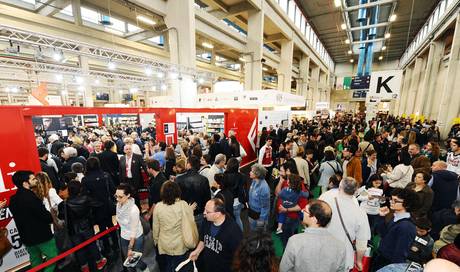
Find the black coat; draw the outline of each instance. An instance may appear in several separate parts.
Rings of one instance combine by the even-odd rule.
[[[92,171],[87,173],[82,180],[82,184],[83,190],[88,196],[97,201],[102,205],[95,210],[96,214],[96,221],[99,219],[104,219],[108,216],[111,216],[111,208],[110,206],[113,202],[113,197],[115,193],[115,187],[109,175],[101,171]]]
[[[160,194],[161,188],[163,184],[167,180],[165,176],[161,171],[156,177],[151,177],[149,185],[149,205],[155,204],[161,201]]]
[[[119,160],[117,154],[111,151],[107,150],[105,150],[97,155],[100,161],[102,170],[110,175],[112,180],[114,184],[119,184]]]
[[[80,157],[72,157],[67,160],[63,163],[62,170],[62,174],[66,174],[67,173],[72,172],[71,167],[74,163],[78,162],[82,164],[85,168],[86,163],[86,159],[84,157],[78,156]]]
[[[54,141],[51,146],[50,152],[54,155],[58,156],[58,152],[61,148],[65,147],[64,143],[58,140],[56,141]]]
[[[128,183],[133,187],[136,192],[139,188],[143,188],[144,186],[143,180],[141,172],[142,172],[142,168],[143,169],[145,173],[146,171],[144,163],[142,156],[137,154],[132,154],[131,164],[132,182],[128,182],[126,175],[126,156],[122,156],[120,159],[119,164],[119,171],[120,183]]]
[[[210,164],[213,164],[216,156],[217,155],[221,153],[223,153],[222,148],[220,144],[221,143],[214,143],[210,145],[209,151],[208,153],[211,158]]]
[[[206,203],[211,197],[209,182],[207,178],[201,175],[195,170],[190,170],[185,174],[177,177],[176,181],[181,189],[181,199],[185,201],[190,204],[197,203],[197,207],[194,212],[194,216],[203,213]]]
[[[448,170],[441,170],[439,171],[435,171],[432,173],[433,183],[431,187],[434,194],[432,206],[432,212],[444,209],[449,209],[454,201],[456,200],[459,186],[459,181],[458,177],[456,173]]]
[[[169,180],[170,176],[174,175],[173,167],[175,166],[176,161],[175,157],[174,159],[167,159],[165,164],[164,171],[164,173],[167,180],[168,178]]]
[[[61,186],[61,182],[54,168],[48,165],[47,162],[40,159],[40,161],[41,171],[46,173],[50,179],[54,188],[58,191],[60,190]]]
[[[46,209],[42,202],[32,191],[23,188],[19,188],[16,193],[10,199],[10,203],[9,208],[14,218],[22,242],[27,246],[33,246],[48,241],[54,237],[51,231],[52,216]]]
[[[94,223],[94,209],[98,208],[103,204],[85,195],[80,195],[73,197],[69,198],[65,201],[61,202],[58,206],[59,213],[58,217],[66,222],[67,230],[69,235],[73,235],[84,232],[92,231]]]

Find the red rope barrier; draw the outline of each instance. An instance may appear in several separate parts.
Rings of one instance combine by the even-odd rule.
[[[97,240],[103,236],[104,236],[109,233],[118,229],[120,225],[116,225],[116,226],[110,228],[104,231],[99,233],[93,237],[70,249],[51,259],[35,267],[28,270],[28,272],[37,272],[43,269],[48,266],[53,264],[62,259],[82,248]]]

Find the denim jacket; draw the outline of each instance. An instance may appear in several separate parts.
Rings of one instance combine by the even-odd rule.
[[[250,187],[249,194],[249,207],[253,210],[260,213],[260,220],[264,221],[268,221],[269,216],[270,204],[270,190],[268,185],[264,178],[261,180],[253,180]]]

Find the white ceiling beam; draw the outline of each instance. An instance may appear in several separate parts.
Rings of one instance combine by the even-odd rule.
[[[390,4],[394,2],[397,2],[397,0],[378,0],[380,1],[370,2],[365,4],[349,6],[344,9],[344,11],[348,12],[351,11],[368,8],[377,6],[381,5]]]
[[[72,2],[69,0],[53,0],[55,1],[50,1],[45,4],[43,4],[37,9],[36,10],[37,13],[44,16],[52,16],[59,12],[70,4]]]
[[[357,27],[355,27],[348,29],[351,31],[357,31],[366,29],[382,27],[386,27],[386,26],[390,25],[390,22],[384,22],[382,23],[374,24]]]

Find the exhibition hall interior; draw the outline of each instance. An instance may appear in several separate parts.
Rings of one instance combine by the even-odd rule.
[[[460,76],[460,0],[0,0],[0,146],[4,153],[0,158],[0,271],[103,272],[350,272],[460,272],[460,85],[455,83]]]

